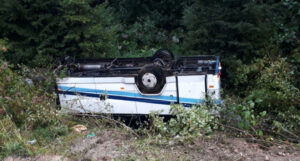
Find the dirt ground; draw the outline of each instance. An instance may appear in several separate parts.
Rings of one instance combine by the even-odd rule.
[[[165,145],[149,144],[144,140],[136,137],[123,131],[111,129],[112,130],[104,130],[95,133],[95,136],[89,137],[83,136],[73,140],[68,149],[69,153],[65,156],[59,155],[41,155],[34,157],[23,158],[17,157],[9,157],[4,160],[7,161],[29,161],[33,160],[38,161],[70,161],[74,160],[83,161],[95,161],[126,160],[180,160],[203,161],[300,161],[300,148],[290,145],[285,144],[268,146],[260,143],[256,143],[250,139],[229,137],[223,134],[218,134],[209,138],[200,137],[195,142],[186,144]]]

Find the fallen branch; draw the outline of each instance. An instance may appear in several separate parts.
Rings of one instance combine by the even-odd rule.
[[[259,139],[253,135],[246,131],[238,128],[226,125],[219,123],[215,123],[221,126],[229,128],[243,133],[251,137],[251,139],[256,140],[258,142],[262,142],[269,143],[273,145],[281,145],[274,142],[268,141],[263,139]],[[265,145],[260,144],[262,147],[267,148],[269,147],[263,146]]]

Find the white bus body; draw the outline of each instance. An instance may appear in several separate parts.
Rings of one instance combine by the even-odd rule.
[[[217,103],[221,103],[220,96],[220,66],[219,59],[217,56],[211,65],[215,66],[212,72],[196,72],[191,74],[183,72],[177,72],[173,74],[166,74],[163,79],[164,83],[159,91],[147,93],[139,88],[137,81],[137,75],[132,72],[133,74],[119,74],[101,76],[86,74],[85,76],[71,75],[67,77],[57,79],[57,87],[61,108],[71,113],[98,113],[121,114],[148,114],[154,111],[160,111],[160,114],[169,115],[171,104],[181,104],[186,107],[190,107],[193,105],[203,103],[208,95]],[[152,76],[150,72],[144,72],[140,81],[150,88],[161,82],[162,80],[156,79],[154,72]],[[197,70],[204,65],[197,66]],[[97,65],[97,69],[102,65]],[[138,68],[136,73],[140,72]]]

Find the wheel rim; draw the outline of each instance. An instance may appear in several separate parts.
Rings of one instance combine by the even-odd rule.
[[[142,82],[145,87],[149,88],[153,88],[155,87],[157,83],[157,79],[155,75],[151,73],[145,73],[142,77]]]

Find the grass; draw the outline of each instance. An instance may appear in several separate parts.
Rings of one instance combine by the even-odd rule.
[[[68,117],[65,125],[58,124],[46,127],[39,127],[33,130],[25,130],[21,133],[19,129],[11,122],[9,118],[0,120],[1,125],[2,123],[1,135],[1,139],[4,143],[1,149],[1,154],[0,158],[1,160],[9,156],[19,156],[28,157],[38,155],[48,154],[52,154],[64,156],[71,158],[83,158],[82,154],[73,154],[70,150],[75,140],[80,139],[86,138],[88,133],[96,133],[110,131],[114,131],[110,137],[114,137],[118,138],[119,133],[129,135],[134,138],[127,142],[127,146],[118,148],[118,151],[123,151],[134,150],[133,155],[129,156],[125,156],[119,157],[119,160],[134,160],[138,159],[147,160],[161,160],[165,157],[168,157],[168,153],[164,152],[164,156],[160,155],[162,147],[152,143],[155,142],[154,138],[145,137],[141,137],[137,138],[126,128],[115,123],[112,123],[105,119],[87,118],[80,118]],[[71,127],[77,124],[82,124],[88,127],[88,131],[83,133],[79,133],[72,131]],[[28,142],[35,140],[37,141],[35,143],[31,144]],[[12,132],[14,137],[10,137]]]
[[[150,160],[191,160],[197,158],[208,157],[203,159],[215,158],[213,150],[207,155],[207,148],[219,148],[218,151],[221,151],[234,146],[231,141],[236,139],[234,138],[226,141],[228,134],[226,137],[223,133],[220,135],[214,133],[208,136],[203,136],[199,137],[193,142],[186,142],[176,141],[176,138],[170,138],[166,139],[155,135],[141,135],[137,136],[124,127],[104,119],[86,118],[66,118],[67,120],[64,125],[59,125],[42,128],[38,128],[31,131],[23,131],[22,133],[9,123],[9,120],[1,119],[0,124],[3,129],[4,122],[8,126],[0,132],[2,140],[5,136],[7,138],[3,147],[1,146],[1,159],[11,155],[27,156],[44,155],[42,154],[53,155],[57,155],[76,160],[85,159],[88,152],[93,151],[98,153],[102,153],[103,156],[110,156],[105,159],[113,159],[117,161]],[[71,149],[75,146],[83,144],[90,139],[86,135],[91,133],[95,133],[94,141],[92,146],[88,146],[83,152],[75,152]],[[81,124],[87,126],[88,130],[81,133],[74,132],[71,127],[77,124]],[[230,159],[235,158],[232,154],[218,152],[218,156],[216,157],[226,156]],[[34,139],[38,141],[34,144],[28,144],[29,141]],[[13,129],[14,130],[5,133],[5,129]],[[221,143],[221,147],[217,145]],[[87,157],[87,159],[94,159]]]
[[[184,153],[178,153],[178,152],[175,145],[173,149],[171,146],[162,145],[154,144],[152,143],[155,142],[155,138],[144,137],[146,138],[139,138],[132,141],[125,149],[127,152],[129,151],[133,152],[131,154],[123,157],[117,158],[120,160],[188,160],[188,156],[183,154]],[[178,154],[176,155],[173,154]]]
[[[43,127],[38,127],[34,129],[30,129],[22,127],[17,127],[10,117],[6,116],[0,118],[0,160],[1,160],[8,156],[31,156],[39,154],[51,154],[61,152],[56,148],[66,146],[70,143],[70,141],[77,137],[70,129],[72,123],[62,124],[56,124]]]

